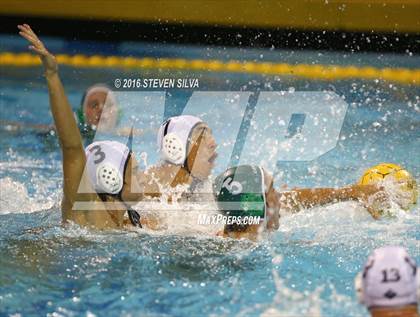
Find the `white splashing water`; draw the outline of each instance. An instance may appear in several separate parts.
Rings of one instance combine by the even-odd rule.
[[[30,196],[26,187],[25,184],[15,181],[9,177],[4,178],[0,179],[0,186],[1,190],[0,195],[0,214],[17,213],[29,213],[47,209],[54,207],[56,197],[45,198],[43,195],[38,195]]]
[[[167,201],[170,196],[175,201],[182,196],[178,193],[187,192],[187,186],[178,186],[170,190],[161,188],[163,193],[162,197],[157,203],[158,208],[154,208],[153,210],[145,208],[145,203],[143,202],[133,207],[140,211],[142,215],[149,215],[157,216],[161,225],[161,233],[194,235],[197,234],[205,234],[213,236],[219,231],[223,229],[223,224],[200,224],[199,219],[200,215],[209,217],[219,214],[216,203],[214,200],[199,203],[193,202],[185,202],[185,201],[177,203]],[[212,187],[210,182],[205,182],[198,193],[211,193]]]

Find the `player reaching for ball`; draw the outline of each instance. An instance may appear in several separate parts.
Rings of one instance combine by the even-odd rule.
[[[258,166],[242,165],[227,169],[224,173],[218,176],[214,183],[214,193],[220,212],[225,216],[226,222],[223,231],[218,233],[219,236],[235,238],[239,239],[244,238],[252,240],[257,240],[262,232],[277,230],[279,226],[279,212],[294,212],[341,201],[353,200],[361,202],[375,219],[379,218],[385,209],[389,208],[389,196],[379,184],[356,184],[340,188],[319,188],[295,189],[285,192],[279,192],[273,188],[273,177],[265,170]],[[249,220],[253,220],[258,217],[258,222],[251,224]]]
[[[331,188],[295,189],[288,192],[280,192],[280,198],[281,204],[283,209],[295,211],[329,203],[348,200],[356,200],[362,203],[375,220],[384,215],[389,214],[395,203],[397,208],[408,211],[417,201],[417,185],[415,180],[410,173],[398,165],[391,163],[381,163],[365,171],[365,172],[357,184],[335,189]]]

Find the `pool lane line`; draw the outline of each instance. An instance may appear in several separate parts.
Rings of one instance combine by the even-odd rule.
[[[135,68],[148,69],[172,69],[197,71],[220,72],[242,73],[251,74],[292,76],[329,81],[343,79],[383,80],[405,84],[420,85],[420,68],[377,68],[369,66],[362,67],[353,65],[347,66],[315,64],[314,65],[304,64],[298,64],[294,65],[285,63],[259,62],[231,60],[227,61],[217,60],[190,59],[170,58],[153,58],[147,57],[143,58],[95,55],[89,56],[79,54],[75,55],[58,54],[56,57],[59,64],[75,67],[110,68],[126,68],[131,69]],[[28,67],[42,64],[36,55],[26,53],[18,53],[4,52],[0,54],[0,66],[7,66]]]

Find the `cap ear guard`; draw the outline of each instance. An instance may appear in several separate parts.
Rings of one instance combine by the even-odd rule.
[[[186,157],[185,148],[181,139],[174,133],[169,133],[163,137],[162,144],[162,152],[164,159],[174,164],[183,164],[185,161]]]
[[[114,195],[120,194],[124,183],[124,175],[130,156],[131,151],[127,146],[119,142],[113,141],[98,141],[91,144],[85,149],[86,157],[86,171],[94,190],[98,193],[104,193]]]
[[[159,129],[157,142],[161,156],[164,160],[176,165],[186,165],[187,153],[191,134],[196,125],[197,125],[203,121],[197,117],[189,115],[182,115],[178,116],[172,117],[163,123]]]
[[[123,181],[121,176],[117,169],[110,164],[104,163],[97,167],[97,183],[102,190],[106,193],[112,194],[116,194],[120,192],[123,186]]]
[[[164,159],[174,164],[182,164],[185,162],[186,154],[186,150],[181,139],[174,133],[168,133],[168,130],[171,119],[168,119],[164,124],[164,128],[162,141],[161,146],[161,152]]]

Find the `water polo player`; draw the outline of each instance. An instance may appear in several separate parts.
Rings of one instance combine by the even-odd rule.
[[[83,137],[86,139],[86,143],[88,144],[92,142],[99,127],[101,133],[114,133],[121,136],[127,136],[131,133],[135,135],[139,135],[143,132],[137,129],[125,127],[117,127],[122,113],[122,109],[118,105],[115,94],[106,84],[96,84],[89,87],[83,94],[80,106],[75,113],[75,118]]]
[[[119,110],[115,96],[111,89],[106,84],[95,84],[87,89],[84,93],[79,107],[75,113],[76,121],[83,136],[90,140],[89,144],[93,139],[100,121],[102,131],[113,131],[116,127],[119,115]]]
[[[378,209],[388,202],[386,194],[377,185],[353,185],[341,188],[323,188],[295,189],[291,191],[278,193],[274,188],[272,176],[260,166],[243,165],[236,167],[230,168],[216,178],[214,185],[214,191],[217,203],[222,214],[237,219],[252,216],[265,220],[256,225],[237,223],[225,225],[222,235],[226,237],[239,238],[246,237],[254,241],[261,231],[277,229],[278,225],[279,212],[296,212],[300,210],[342,201],[353,200],[360,201],[375,218],[380,213]]]
[[[84,150],[80,133],[70,105],[58,74],[58,65],[54,56],[50,53],[27,24],[18,26],[20,35],[31,43],[30,49],[39,55],[43,64],[49,91],[50,105],[63,155],[63,181],[62,218],[64,223],[70,221],[83,225],[99,228],[119,228],[123,226],[126,212],[128,210],[132,224],[140,226],[140,221],[137,213],[130,208],[130,204],[137,202],[143,197],[142,191],[143,187],[137,172],[137,163],[133,154],[128,146],[118,142],[110,141],[94,142]],[[148,220],[142,219],[141,223],[144,224]],[[83,189],[83,193],[79,193],[79,187]]]
[[[165,187],[172,188],[181,185],[188,185],[191,192],[209,177],[214,166],[217,155],[216,149],[217,145],[210,129],[202,120],[197,117],[189,115],[182,115],[169,118],[161,126],[158,132],[157,141],[161,164],[148,170],[146,173],[160,184],[155,189],[156,192],[160,192],[160,188]]]
[[[128,135],[128,129],[116,128],[121,112],[117,104],[115,95],[109,87],[104,84],[96,84],[89,87],[84,93],[81,102],[80,107],[73,113],[82,136],[89,145],[93,140],[100,121],[101,123],[101,131],[109,133],[111,132],[115,132],[119,135]],[[41,135],[49,135],[51,131],[55,130],[55,126],[47,124],[33,124],[1,120],[0,121],[6,129],[14,131],[26,129],[34,130]]]
[[[122,136],[128,136],[131,131],[136,135],[140,135],[143,131],[126,127],[118,127],[119,122],[122,114],[122,110],[119,106],[115,94],[106,84],[98,83],[87,88],[83,94],[79,108],[73,113],[82,136],[86,144],[91,143],[94,139],[95,135],[99,127],[101,133],[113,133]],[[1,126],[8,130],[16,131],[28,129],[33,130],[40,136],[48,136],[55,130],[55,126],[50,124],[34,124],[10,121],[0,120]]]
[[[414,261],[408,254],[404,248],[397,246],[387,246],[375,250],[369,257],[364,267],[363,271],[358,274],[355,279],[355,287],[357,296],[360,303],[367,307],[372,317],[395,317],[399,316],[412,317],[419,317],[418,310],[418,304],[420,296],[420,277],[419,269]]]
[[[226,218],[224,230],[217,234],[224,237],[239,238],[246,238],[252,240],[257,240],[260,234],[264,231],[278,230],[279,224],[279,196],[273,187],[273,178],[268,173],[258,166],[244,165],[230,168],[216,178],[214,184],[214,191],[219,209]]]

